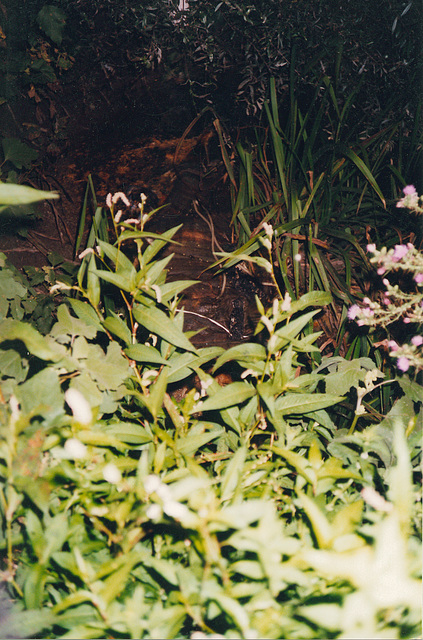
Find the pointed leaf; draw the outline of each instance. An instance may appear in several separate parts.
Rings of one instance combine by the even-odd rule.
[[[154,334],[159,336],[171,344],[191,352],[196,352],[195,348],[184,334],[180,331],[172,320],[159,309],[155,307],[147,308],[138,304],[133,307],[134,316],[138,323],[145,327],[149,331]]]

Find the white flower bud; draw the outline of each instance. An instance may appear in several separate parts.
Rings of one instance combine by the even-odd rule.
[[[102,472],[103,478],[108,482],[112,484],[117,484],[121,481],[122,477],[120,471],[115,464],[109,463],[103,468]]]
[[[69,388],[65,393],[65,399],[67,403],[71,409],[75,420],[81,424],[86,425],[90,424],[92,421],[92,415],[91,408],[88,402],[84,397],[78,390],[73,388]]]
[[[87,449],[86,445],[79,440],[75,438],[71,438],[66,441],[64,445],[65,457],[68,459],[81,459],[86,457],[87,453]]]

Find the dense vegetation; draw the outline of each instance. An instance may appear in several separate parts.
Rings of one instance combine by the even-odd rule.
[[[219,256],[222,269],[241,263],[246,268],[265,271],[275,296],[268,309],[257,299],[260,319],[253,340],[225,350],[218,347],[195,348],[183,326],[183,292],[190,282],[167,282],[164,249],[177,230],[152,234],[141,194],[138,221],[120,218],[126,194],[110,194],[106,208],[88,208],[93,194],[86,192],[77,243],[80,264],[19,272],[0,254],[0,541],[3,554],[0,617],[1,637],[86,638],[412,638],[421,634],[421,496],[423,262],[420,250],[423,206],[418,172],[422,157],[419,88],[421,49],[417,31],[422,9],[417,2],[388,2],[382,14],[369,2],[284,2],[191,2],[187,14],[165,2],[60,1],[53,5],[27,1],[19,37],[10,2],[10,32],[4,27],[9,60],[1,87],[4,104],[12,108],[25,89],[30,99],[51,100],[51,82],[64,82],[84,57],[110,67],[124,65],[129,77],[153,65],[187,85],[191,116],[212,117],[231,194],[237,250]],[[0,204],[21,207],[54,195],[19,185],[35,157],[21,140],[3,139],[4,156]],[[224,372],[227,385],[219,386],[218,374]],[[138,257],[128,259],[128,245]]]

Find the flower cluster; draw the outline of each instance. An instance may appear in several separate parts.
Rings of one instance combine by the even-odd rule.
[[[382,282],[385,288],[382,293],[381,302],[373,301],[367,297],[363,299],[363,305],[353,304],[348,311],[348,319],[356,321],[358,325],[381,326],[385,327],[397,321],[402,321],[405,325],[413,323],[416,325],[416,333],[411,339],[410,343],[401,346],[391,339],[388,343],[391,356],[397,358],[397,367],[402,371],[406,371],[411,367],[418,369],[423,367],[423,338],[417,331],[423,323],[423,254],[411,243],[397,245],[389,250],[384,246],[379,252],[374,244],[367,245],[367,251],[373,256],[369,259],[377,268],[378,275],[384,276]],[[404,188],[404,196],[396,206],[409,208],[419,213],[423,213],[423,196],[418,196],[414,186],[410,185]],[[414,291],[404,292],[398,284],[392,284],[388,278],[389,273],[400,271],[411,274],[415,285]]]
[[[397,208],[407,208],[417,213],[423,213],[423,196],[418,196],[417,192],[414,185],[408,185],[403,189],[404,197],[396,204]]]

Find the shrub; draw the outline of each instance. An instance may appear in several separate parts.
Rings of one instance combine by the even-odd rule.
[[[76,283],[61,285],[74,296],[57,309],[57,319],[46,337],[23,321],[6,317],[0,324],[1,356],[16,363],[13,371],[2,370],[0,417],[0,484],[1,544],[6,553],[3,574],[7,633],[60,638],[223,638],[413,637],[420,631],[420,472],[421,426],[416,411],[422,400],[421,389],[411,382],[404,386],[409,412],[393,410],[384,420],[349,431],[334,424],[332,408],[349,395],[370,392],[381,373],[370,362],[328,363],[329,376],[309,369],[316,336],[301,333],[315,311],[307,309],[328,301],[326,294],[310,293],[295,301],[276,299],[269,311],[262,308],[258,330],[263,340],[223,350],[194,348],[184,333],[177,298],[184,283],[166,283],[160,248],[172,239],[173,230],[159,237],[144,231],[141,202],[141,224],[118,222],[116,244],[97,239],[98,250],[86,252]],[[195,371],[200,384],[178,400],[170,394],[170,383],[184,381]],[[222,388],[203,364],[214,361],[213,371],[233,362],[233,382]],[[125,241],[137,244],[138,266],[131,264],[122,251]],[[106,295],[117,304],[114,311],[105,304]]]

